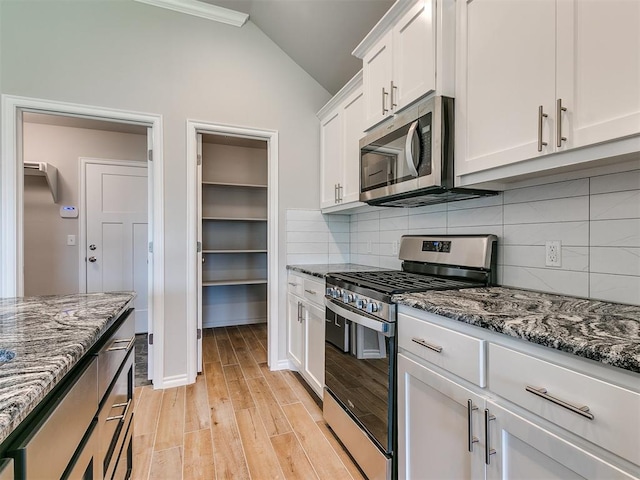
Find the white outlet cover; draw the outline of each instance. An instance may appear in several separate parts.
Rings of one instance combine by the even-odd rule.
[[[545,265],[553,267],[561,267],[561,241],[546,241],[545,244]]]

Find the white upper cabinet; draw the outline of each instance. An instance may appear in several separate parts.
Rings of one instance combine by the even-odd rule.
[[[613,150],[576,154],[573,149],[640,134],[640,2],[624,0],[519,0],[468,0],[459,3],[457,67],[456,87],[456,175],[460,176],[460,185],[473,184],[470,174],[487,173],[475,176],[475,181],[487,181],[550,170],[627,152]],[[570,154],[540,163],[541,157],[566,151]]]
[[[320,161],[321,197],[320,208],[326,213],[342,211],[364,205],[359,200],[359,140],[364,135],[363,124],[364,115],[363,108],[362,72],[359,72],[318,114],[320,125],[321,157]]]
[[[365,129],[369,129],[424,96],[435,91],[444,95],[453,95],[453,85],[455,19],[454,2],[450,0],[399,0],[356,49],[353,54],[363,60],[364,103]],[[437,68],[442,70],[442,76],[436,74]]]

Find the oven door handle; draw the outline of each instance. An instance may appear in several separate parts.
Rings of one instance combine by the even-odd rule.
[[[325,297],[325,304],[326,308],[350,321],[382,334],[386,337],[392,337],[394,334],[395,324],[370,318],[363,313],[359,312],[356,313],[337,304],[329,298]]]

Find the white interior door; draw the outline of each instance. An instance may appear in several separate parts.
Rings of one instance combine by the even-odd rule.
[[[86,205],[86,281],[87,292],[135,291],[137,295],[134,301],[136,320],[136,332],[146,332],[148,328],[148,289],[147,266],[148,239],[147,198],[147,169],[145,163],[138,166],[127,166],[116,164],[107,164],[87,163],[85,173]]]

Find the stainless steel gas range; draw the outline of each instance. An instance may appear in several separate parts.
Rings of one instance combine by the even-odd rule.
[[[436,290],[457,289],[492,285],[496,283],[497,236],[491,235],[469,235],[465,236],[402,236],[399,257],[402,261],[402,270],[379,270],[343,273],[330,273],[326,276],[325,369],[325,392],[323,406],[324,418],[370,480],[379,479],[389,480],[397,478],[397,466],[395,461],[396,439],[396,305],[390,300],[394,294]]]

